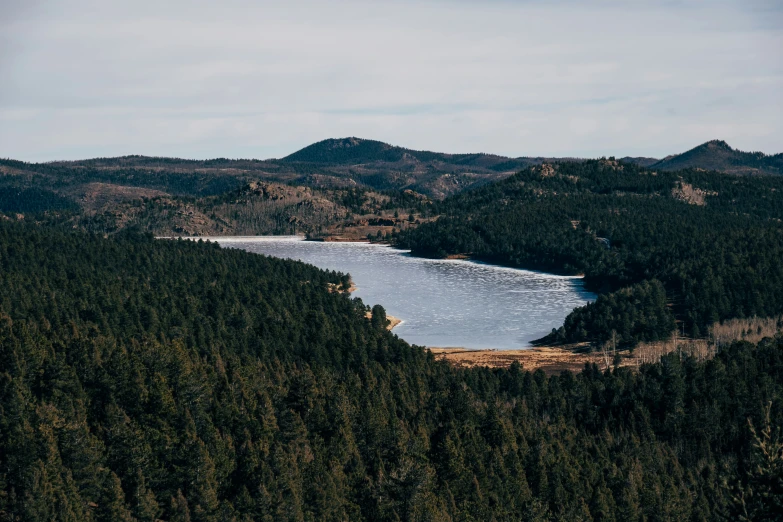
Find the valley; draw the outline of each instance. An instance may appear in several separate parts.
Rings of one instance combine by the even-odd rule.
[[[0,5],[0,522],[783,522],[783,59],[783,2],[618,1],[257,2],[6,0]]]

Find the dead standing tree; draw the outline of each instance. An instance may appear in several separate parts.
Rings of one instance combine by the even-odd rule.
[[[611,333],[610,339],[603,343],[601,349],[601,353],[607,370],[611,369],[611,364],[615,361],[617,353],[617,332],[613,329]]]

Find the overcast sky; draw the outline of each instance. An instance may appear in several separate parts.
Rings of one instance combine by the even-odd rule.
[[[78,1],[0,0],[0,156],[33,161],[138,154],[195,158],[226,157],[260,158],[281,157],[324,138],[353,136],[375,139],[406,147],[447,152],[486,152],[512,156],[535,155],[584,157],[638,155],[662,157],[719,137],[738,149],[783,152],[783,2],[778,0],[640,1],[387,1],[273,2],[242,0],[209,1]]]

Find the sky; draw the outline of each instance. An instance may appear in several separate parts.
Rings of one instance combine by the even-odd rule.
[[[486,152],[510,156],[666,156],[716,138],[742,150],[783,153],[783,2],[776,0],[709,0],[705,1],[615,0],[352,1],[174,0],[165,1],[0,0],[0,157],[37,161],[137,154],[191,158],[280,158],[321,139],[355,136],[421,150],[458,153]]]

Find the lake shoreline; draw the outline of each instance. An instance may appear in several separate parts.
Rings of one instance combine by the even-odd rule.
[[[449,254],[442,258],[426,256],[415,254],[411,251],[408,251],[411,256],[428,259],[463,260],[487,264],[495,266],[503,267],[542,273],[564,277],[570,277],[584,279],[585,273],[573,274],[563,273],[554,271],[522,267],[509,263],[503,263],[495,260],[485,259],[470,253],[461,253]],[[305,236],[305,241],[333,243],[365,243],[383,246],[388,246],[400,250],[407,250],[396,247],[387,241],[372,241],[365,238],[357,238],[345,236],[333,235],[316,238],[308,238]]]
[[[330,243],[362,243],[388,247],[406,252],[413,257],[424,259],[447,260],[460,260],[500,267],[513,269],[562,277],[578,279],[585,279],[585,273],[574,274],[562,273],[554,271],[519,266],[509,263],[504,263],[493,260],[487,259],[468,253],[449,254],[444,257],[433,257],[416,254],[409,250],[397,247],[386,241],[371,241],[367,239],[361,239],[338,236],[328,236],[321,238],[309,238],[305,237],[303,241]],[[259,237],[274,237],[272,236],[256,236]]]
[[[387,247],[415,258],[442,261],[464,261],[484,265],[552,276],[564,279],[577,279],[584,280],[586,274],[566,274],[532,268],[527,268],[506,263],[502,263],[467,254],[452,254],[442,258],[419,255],[415,254],[410,250],[403,248],[397,247],[387,242],[375,242],[364,239],[330,239],[326,240],[321,238],[309,239],[300,233],[296,235],[274,235],[252,236],[156,236],[156,239],[180,239],[187,240],[224,241],[228,242],[239,241],[279,241],[283,240],[300,241],[310,243],[353,244],[360,244]]]
[[[392,330],[397,326],[403,322],[403,320],[399,318],[395,317],[391,315],[386,315],[387,319],[389,322],[389,326],[388,324],[387,329],[391,331]]]
[[[521,348],[531,348],[534,341],[560,325],[571,310],[596,298],[584,289],[579,277],[561,275],[498,264],[465,256],[453,256],[449,259],[435,259],[424,256],[417,256],[402,248],[366,241],[334,242],[308,241],[300,235],[284,236],[207,236],[182,238],[219,243],[226,248],[238,248],[259,254],[300,261],[350,276],[350,282],[328,284],[330,292],[343,292],[370,304],[381,304],[386,310],[395,333],[410,343],[422,346],[459,346],[469,348],[494,347],[510,353]]]

